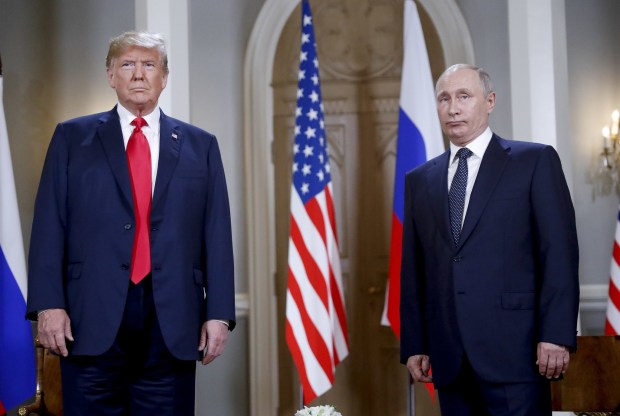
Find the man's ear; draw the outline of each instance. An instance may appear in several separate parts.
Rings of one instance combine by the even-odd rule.
[[[490,114],[493,110],[495,106],[496,100],[496,96],[495,92],[491,92],[487,97],[486,101],[487,103],[488,114]]]
[[[107,68],[106,71],[106,76],[109,84],[111,88],[115,89],[115,83],[113,70],[111,68]]]

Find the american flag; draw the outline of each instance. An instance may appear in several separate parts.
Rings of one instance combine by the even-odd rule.
[[[613,247],[611,265],[609,291],[609,296],[607,308],[605,327],[605,335],[620,335],[620,211],[617,220],[615,236]]]
[[[289,267],[286,306],[286,340],[299,374],[305,404],[330,389],[333,384],[336,365],[348,355],[348,342],[339,252],[338,248],[332,187],[319,79],[319,70],[311,11],[308,0],[302,0],[302,25],[301,48],[298,81],[291,203],[291,213],[288,263]]]

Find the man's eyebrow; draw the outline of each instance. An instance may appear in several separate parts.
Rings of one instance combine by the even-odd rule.
[[[472,91],[470,89],[466,88],[459,88],[452,93],[457,94],[459,94],[466,93],[470,95],[473,95]],[[451,95],[451,92],[450,92],[443,90],[438,92],[437,97],[443,96],[446,95]]]

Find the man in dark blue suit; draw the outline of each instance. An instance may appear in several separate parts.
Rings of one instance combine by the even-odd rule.
[[[37,319],[40,343],[61,357],[64,415],[193,415],[196,359],[207,365],[223,352],[229,332],[235,325],[233,258],[229,204],[223,167],[216,138],[205,131],[163,114],[157,101],[167,82],[168,64],[165,43],[159,35],[142,32],[127,32],[111,40],[106,62],[108,83],[116,92],[119,104],[110,111],[66,121],[57,126],[49,147],[36,200],[29,260],[29,288],[27,317]]]
[[[448,68],[439,79],[436,87],[437,107],[442,129],[451,142],[449,151],[413,170],[406,177],[401,286],[401,359],[416,381],[433,382],[438,392],[441,410],[443,415],[549,415],[551,411],[549,380],[558,378],[568,369],[570,349],[575,349],[579,294],[578,271],[578,248],[574,209],[558,155],[552,147],[539,144],[505,140],[491,132],[487,122],[496,102],[488,73],[474,66],[460,64]]]

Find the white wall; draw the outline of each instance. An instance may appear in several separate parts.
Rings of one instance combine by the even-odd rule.
[[[243,135],[243,69],[246,46],[255,20],[263,4],[263,0],[190,0],[190,100],[191,122],[215,134],[220,144],[230,197],[235,257],[236,291],[243,294],[247,292],[247,254],[245,218],[245,195]],[[231,334],[225,354],[217,360],[216,366],[199,367],[197,386],[197,409],[207,409],[205,414],[228,415],[249,415],[248,336],[248,319],[241,314],[238,318],[238,328]]]
[[[585,2],[580,0],[566,0],[567,51],[573,157],[573,197],[576,210],[580,245],[581,279],[582,285],[602,285],[595,289],[592,305],[582,301],[582,322],[584,329],[595,335],[603,334],[604,313],[599,294],[605,299],[609,277],[612,246],[618,209],[618,194],[593,198],[593,185],[588,177],[595,159],[602,149],[601,128],[609,122],[612,110],[620,107],[620,26],[617,21],[620,14],[620,3],[616,0],[593,0]]]
[[[468,25],[474,46],[475,60],[474,64],[484,68],[491,76],[496,93],[497,100],[496,105],[491,117],[490,124],[493,131],[504,138],[513,138],[512,126],[510,76],[509,34],[508,29],[508,11],[507,0],[456,0]]]
[[[572,187],[580,245],[580,278],[582,286],[582,319],[583,333],[594,335],[603,333],[606,287],[608,283],[611,251],[618,209],[618,196],[615,194],[593,197],[593,185],[589,176],[595,159],[601,149],[602,140],[600,133],[602,126],[608,122],[612,109],[620,107],[620,49],[618,45],[620,30],[617,20],[620,15],[620,3],[616,0],[565,0],[570,111],[571,158],[572,164],[564,168],[572,173]],[[511,138],[512,112],[510,106],[510,68],[507,0],[457,0],[468,23],[474,45],[477,65],[484,67],[491,74],[497,93],[498,104],[491,118],[491,127],[501,135]]]
[[[215,134],[220,144],[230,193],[235,250],[236,284],[238,292],[247,292],[246,264],[245,219],[243,129],[243,69],[246,46],[255,20],[262,5],[263,0],[254,0],[250,2],[246,0],[202,0],[190,2],[190,80],[191,122]]]

